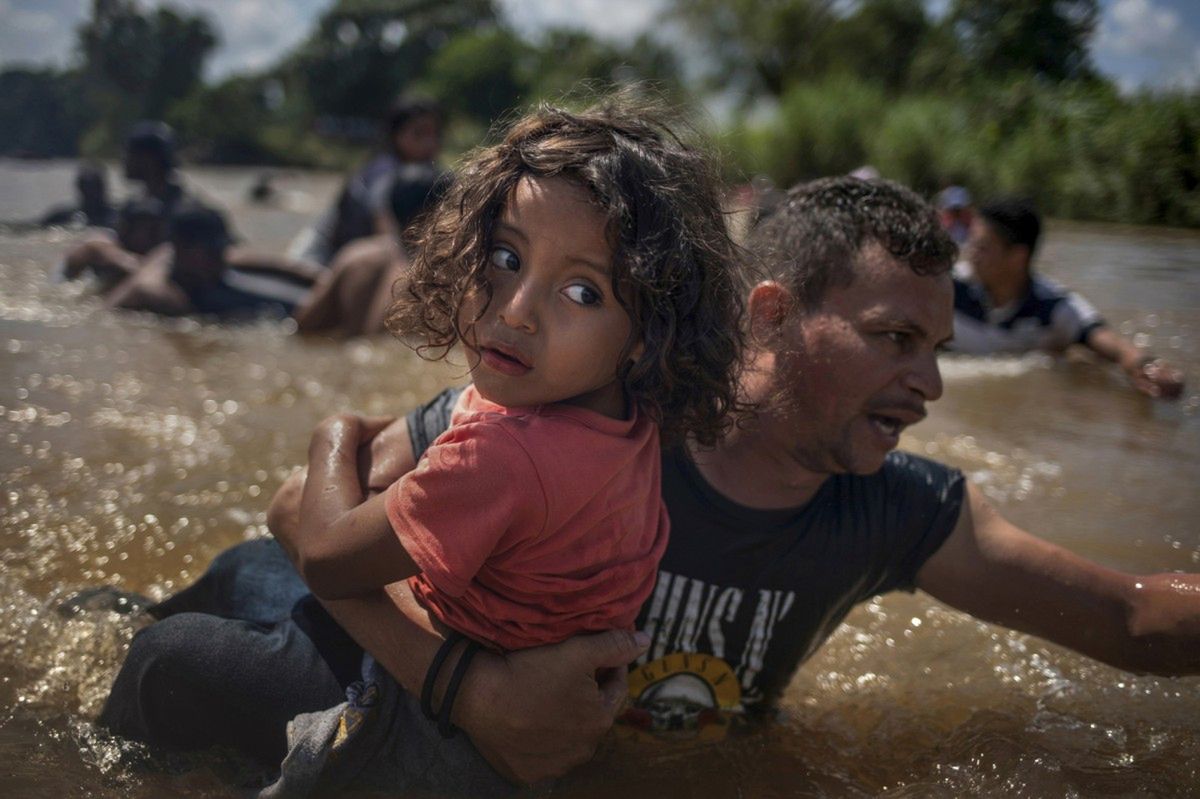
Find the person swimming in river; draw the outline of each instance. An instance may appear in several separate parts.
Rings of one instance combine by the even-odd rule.
[[[354,453],[371,431],[355,417],[335,416],[319,425],[310,445],[303,528],[283,546],[295,551],[298,538],[321,541],[320,554],[299,564],[310,589],[323,598],[351,596],[406,578],[435,621],[456,632],[463,648],[520,649],[615,627],[629,629],[652,587],[669,528],[660,496],[660,441],[712,444],[744,408],[736,397],[741,309],[738,251],[724,226],[714,165],[648,111],[617,97],[578,114],[546,106],[516,122],[501,142],[470,157],[422,230],[410,284],[391,309],[387,324],[426,357],[442,360],[457,345],[465,351],[473,381],[457,404],[453,426],[433,443],[415,470],[370,499],[362,491]],[[336,706],[359,671],[360,652],[315,602],[300,603],[289,619],[268,628],[207,614],[189,595],[200,583],[164,603],[160,621],[137,634],[101,717],[102,724],[127,737],[190,748],[223,743],[275,765],[286,752],[285,725],[295,716]],[[438,745],[450,780],[472,772],[500,779],[462,737]],[[428,729],[412,696],[401,694],[397,731],[414,730],[394,746],[416,748]],[[453,696],[441,701],[439,727],[447,726]],[[235,647],[210,644],[242,636]],[[405,756],[389,746],[387,761]]]
[[[442,108],[433,100],[403,95],[395,101],[388,113],[382,148],[344,184],[334,204],[310,227],[301,232],[288,248],[288,257],[329,265],[341,249],[353,241],[380,233],[395,233],[387,209],[390,188],[397,173],[406,164],[434,164],[440,151],[443,123]]]

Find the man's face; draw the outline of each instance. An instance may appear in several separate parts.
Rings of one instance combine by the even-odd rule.
[[[792,455],[800,465],[814,472],[868,474],[880,469],[886,454],[898,445],[901,430],[925,418],[925,404],[940,397],[943,388],[936,358],[937,349],[952,337],[952,281],[950,275],[920,276],[875,245],[867,245],[860,254],[851,286],[831,288],[817,309],[795,309],[782,326],[782,342],[775,361],[776,407]]]
[[[969,236],[964,251],[965,256],[972,266],[975,276],[986,284],[1007,281],[1025,273],[1027,265],[1027,249],[1010,244],[982,217],[975,217],[971,224]]]

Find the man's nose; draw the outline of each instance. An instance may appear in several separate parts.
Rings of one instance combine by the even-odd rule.
[[[934,350],[919,354],[907,374],[905,382],[907,387],[920,394],[927,401],[936,401],[942,395],[944,387],[937,360],[937,354]]]

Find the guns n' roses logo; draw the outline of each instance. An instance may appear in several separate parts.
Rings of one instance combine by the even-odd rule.
[[[717,740],[725,736],[730,721],[729,714],[740,710],[741,690],[733,670],[725,661],[711,655],[679,652],[671,654],[637,668],[629,674],[629,689],[632,705],[618,719],[618,731],[625,736],[640,738],[684,738],[694,740]]]

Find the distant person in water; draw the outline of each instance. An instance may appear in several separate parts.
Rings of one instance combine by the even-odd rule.
[[[940,222],[955,243],[961,247],[966,244],[969,237],[971,224],[974,217],[974,209],[970,192],[962,186],[952,185],[942,190],[937,196],[936,205]]]
[[[1007,197],[982,206],[971,223],[969,236],[964,251],[965,259],[956,265],[954,275],[955,304],[953,350],[970,354],[1018,353],[1036,350],[1059,353],[1072,345],[1082,345],[1103,359],[1119,364],[1137,390],[1151,397],[1176,398],[1183,392],[1183,373],[1166,362],[1144,352],[1110,328],[1095,309],[1084,298],[1033,272],[1032,263],[1041,230],[1041,219],[1031,202]]]
[[[335,203],[312,226],[301,233],[289,248],[289,257],[328,265],[347,243],[379,233],[394,233],[387,212],[390,187],[399,170],[406,164],[432,165],[441,150],[443,119],[441,107],[431,100],[401,96],[388,113],[383,148],[345,183]]]
[[[172,316],[208,315],[226,318],[287,315],[306,296],[310,280],[267,265],[257,269],[240,262],[238,269],[230,265],[234,243],[223,216],[216,210],[191,202],[180,205],[171,221],[169,244],[156,248],[136,271],[114,288],[106,299],[110,308],[146,311]]]
[[[162,204],[155,198],[146,197],[127,202],[116,221],[115,237],[109,234],[94,235],[70,249],[59,266],[57,278],[61,280],[73,280],[89,275],[94,276],[99,293],[105,293],[139,269],[143,258],[163,242],[167,235],[168,224],[163,215]]]
[[[322,333],[346,337],[386,332],[385,319],[393,298],[393,286],[407,274],[413,254],[405,244],[406,232],[428,207],[434,204],[449,185],[450,177],[429,164],[408,164],[399,170],[389,191],[389,209],[394,233],[383,233],[353,242],[342,249],[329,269],[320,278],[309,297],[293,314],[301,333]]]
[[[78,198],[78,204],[52,207],[41,218],[38,223],[41,227],[60,226],[112,227],[116,218],[116,213],[108,198],[104,167],[96,164],[84,163],[79,166],[74,182]]]
[[[175,170],[176,165],[174,133],[164,122],[142,121],[132,128],[126,142],[124,158],[124,177],[129,181],[143,184],[143,193],[125,202],[114,217],[115,233],[102,232],[89,236],[69,250],[58,275],[67,279],[73,279],[89,272],[96,274],[105,289],[137,268],[140,258],[167,239],[171,215],[186,196]]]

